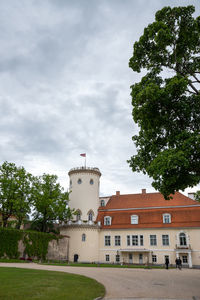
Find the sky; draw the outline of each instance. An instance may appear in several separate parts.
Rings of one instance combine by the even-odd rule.
[[[65,0],[0,0],[0,6],[0,117],[0,164],[5,161],[12,162],[19,166],[24,166],[26,170],[34,175],[42,175],[43,173],[56,174],[61,185],[67,190],[69,186],[68,172],[71,168],[83,166],[85,162],[80,153],[87,153],[87,167],[98,167],[102,173],[100,187],[100,196],[109,196],[120,190],[121,194],[140,193],[142,188],[146,188],[148,192],[154,192],[151,179],[141,173],[133,173],[126,161],[137,152],[131,137],[138,132],[138,126],[133,123],[130,90],[130,86],[140,80],[141,75],[132,71],[128,65],[133,52],[133,45],[143,33],[144,28],[154,21],[155,12],[166,6],[184,6],[193,4],[196,9],[195,16],[200,15],[200,1],[172,0]],[[200,186],[184,191],[186,192],[196,191]]]

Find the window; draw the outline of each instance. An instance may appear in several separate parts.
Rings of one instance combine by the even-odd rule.
[[[171,215],[169,214],[163,214],[163,223],[167,224],[171,223]]]
[[[86,240],[86,234],[82,234],[82,241],[85,242]]]
[[[132,245],[134,246],[138,246],[138,236],[136,235],[132,235]]]
[[[127,246],[130,246],[130,235],[128,235],[127,238]]]
[[[106,262],[109,262],[110,260],[110,255],[106,254],[105,257]]]
[[[79,184],[83,183],[81,182],[83,181],[79,178],[77,182]]]
[[[119,236],[115,236],[115,246],[120,246],[121,244],[121,237]]]
[[[162,235],[162,242],[163,246],[168,246],[169,244],[169,235]]]
[[[157,261],[157,256],[156,255],[152,255],[152,263],[156,263]]]
[[[188,263],[188,259],[187,255],[183,255],[182,258],[182,262],[187,264]]]
[[[70,180],[70,189],[72,186],[72,180]]]
[[[153,246],[157,245],[157,242],[156,235],[150,235],[150,245]]]
[[[144,244],[143,235],[140,235],[140,246],[143,246]]]
[[[103,200],[101,200],[100,204],[101,206],[105,206],[105,201]]]
[[[132,215],[131,218],[131,224],[138,224],[138,216],[136,215]]]
[[[120,255],[116,255],[116,256],[115,259],[116,257],[116,262],[120,262]]]
[[[88,221],[93,221],[93,212],[90,211],[88,215]]]
[[[110,236],[105,236],[105,246],[110,246],[111,244],[111,240]]]
[[[111,217],[110,216],[106,216],[105,218],[104,216],[104,225],[109,226],[107,225],[111,225]]]
[[[185,233],[180,233],[179,236],[179,241],[181,246],[186,246],[187,244],[186,237]]]
[[[82,211],[78,210],[76,212],[76,219],[77,221],[81,220],[81,212]]]
[[[133,236],[127,235],[127,246],[132,246],[130,245],[137,246],[139,245],[139,241],[140,242],[140,246],[143,246],[144,244],[143,235],[137,236],[139,235],[131,235]]]
[[[90,179],[90,185],[93,185],[94,183],[93,179]]]

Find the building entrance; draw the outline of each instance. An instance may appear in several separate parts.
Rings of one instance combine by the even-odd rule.
[[[133,254],[129,253],[129,263],[132,264],[133,262]]]
[[[78,262],[78,254],[75,254],[74,257],[74,262]]]

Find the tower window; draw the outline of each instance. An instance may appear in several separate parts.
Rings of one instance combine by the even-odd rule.
[[[78,210],[76,212],[76,219],[77,221],[81,220],[81,212],[82,211]]]
[[[94,184],[94,180],[92,179],[90,179],[90,184],[93,185]]]
[[[82,241],[85,242],[86,240],[86,234],[82,234]]]
[[[88,216],[88,220],[91,221],[93,221],[93,213],[91,212],[89,212]]]
[[[77,184],[81,184],[82,182],[83,181],[79,178],[77,182],[79,183]]]

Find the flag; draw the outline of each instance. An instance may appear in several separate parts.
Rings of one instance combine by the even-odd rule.
[[[81,155],[79,156],[86,157],[86,153],[81,153],[83,154],[79,154]]]

